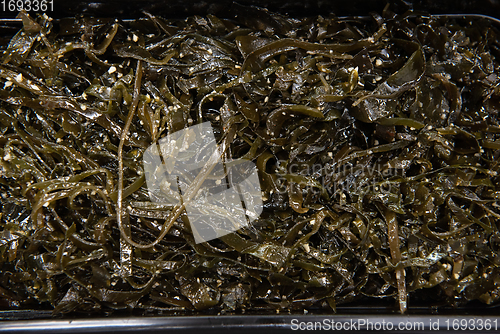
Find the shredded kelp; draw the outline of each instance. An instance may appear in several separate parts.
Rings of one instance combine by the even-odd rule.
[[[394,309],[401,312],[423,300],[427,306],[459,306],[475,299],[493,305],[500,299],[500,177],[500,121],[499,32],[488,20],[396,14],[387,9],[366,19],[341,20],[333,16],[294,19],[259,9],[234,5],[235,17],[226,20],[210,15],[170,21],[146,12],[143,19],[128,21],[82,17],[57,20],[20,14],[24,26],[3,49],[0,68],[0,307],[4,309],[53,309],[54,314],[81,312],[100,314],[122,309],[177,313],[334,312],[336,307],[357,301],[375,306],[380,298],[396,301]],[[264,204],[262,215],[247,228],[197,245],[183,205],[164,205],[151,199],[146,185],[142,157],[148,147],[169,134],[209,120],[220,146],[211,158],[248,159],[257,165]],[[193,194],[208,174],[208,167],[201,170],[188,190]]]

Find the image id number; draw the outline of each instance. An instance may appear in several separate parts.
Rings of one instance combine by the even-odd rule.
[[[480,331],[483,330],[488,331],[490,330],[497,331],[498,327],[497,326],[497,319],[492,320],[490,319],[474,318],[470,319],[449,319],[445,321],[446,326],[447,330],[476,330]]]
[[[1,0],[0,3],[3,11],[9,11],[11,12],[24,10],[28,11],[43,11],[41,12],[53,11],[53,0]]]

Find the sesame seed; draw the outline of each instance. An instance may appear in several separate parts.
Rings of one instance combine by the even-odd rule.
[[[310,248],[308,243],[307,243],[303,245],[304,250],[308,253],[310,252]]]

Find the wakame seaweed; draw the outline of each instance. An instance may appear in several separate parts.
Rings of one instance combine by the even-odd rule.
[[[395,300],[400,313],[422,300],[431,306],[458,306],[474,300],[496,305],[500,297],[500,116],[500,31],[488,20],[392,13],[389,8],[368,18],[339,19],[333,15],[294,19],[253,7],[235,6],[236,16],[228,20],[211,15],[168,20],[146,12],[143,19],[129,20],[81,17],[53,20],[45,15],[33,17],[21,11],[23,27],[3,49],[0,67],[0,308],[5,309],[52,309],[54,314],[81,312],[104,314],[120,308],[173,313],[334,312],[337,306],[356,301],[375,305],[380,297]],[[219,144],[219,156],[252,160],[258,167],[264,207],[262,215],[248,227],[214,240],[196,245],[183,205],[167,206],[151,201],[146,187],[142,157],[148,147],[170,133],[210,120]]]

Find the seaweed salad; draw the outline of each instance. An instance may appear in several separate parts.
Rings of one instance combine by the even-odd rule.
[[[194,16],[183,19],[165,19],[144,11],[142,19],[127,20],[81,17],[53,20],[46,15],[19,14],[23,27],[2,49],[0,77],[0,307],[5,310],[28,309],[51,310],[55,316],[66,313],[108,314],[120,309],[177,314],[308,312],[333,313],[340,306],[355,302],[377,305],[383,297],[392,303],[394,311],[405,313],[421,301],[433,307],[456,307],[475,300],[494,306],[500,298],[500,115],[500,33],[490,20],[391,12],[390,6],[365,18],[341,19],[333,15],[299,18],[278,15],[264,9],[233,4],[234,17]],[[169,134],[203,122],[211,123],[223,158],[251,160],[257,166],[264,207],[261,216],[247,227],[208,242],[196,243],[182,205],[169,206],[151,201],[145,182],[143,154],[148,147]],[[196,179],[207,177],[203,168]]]

